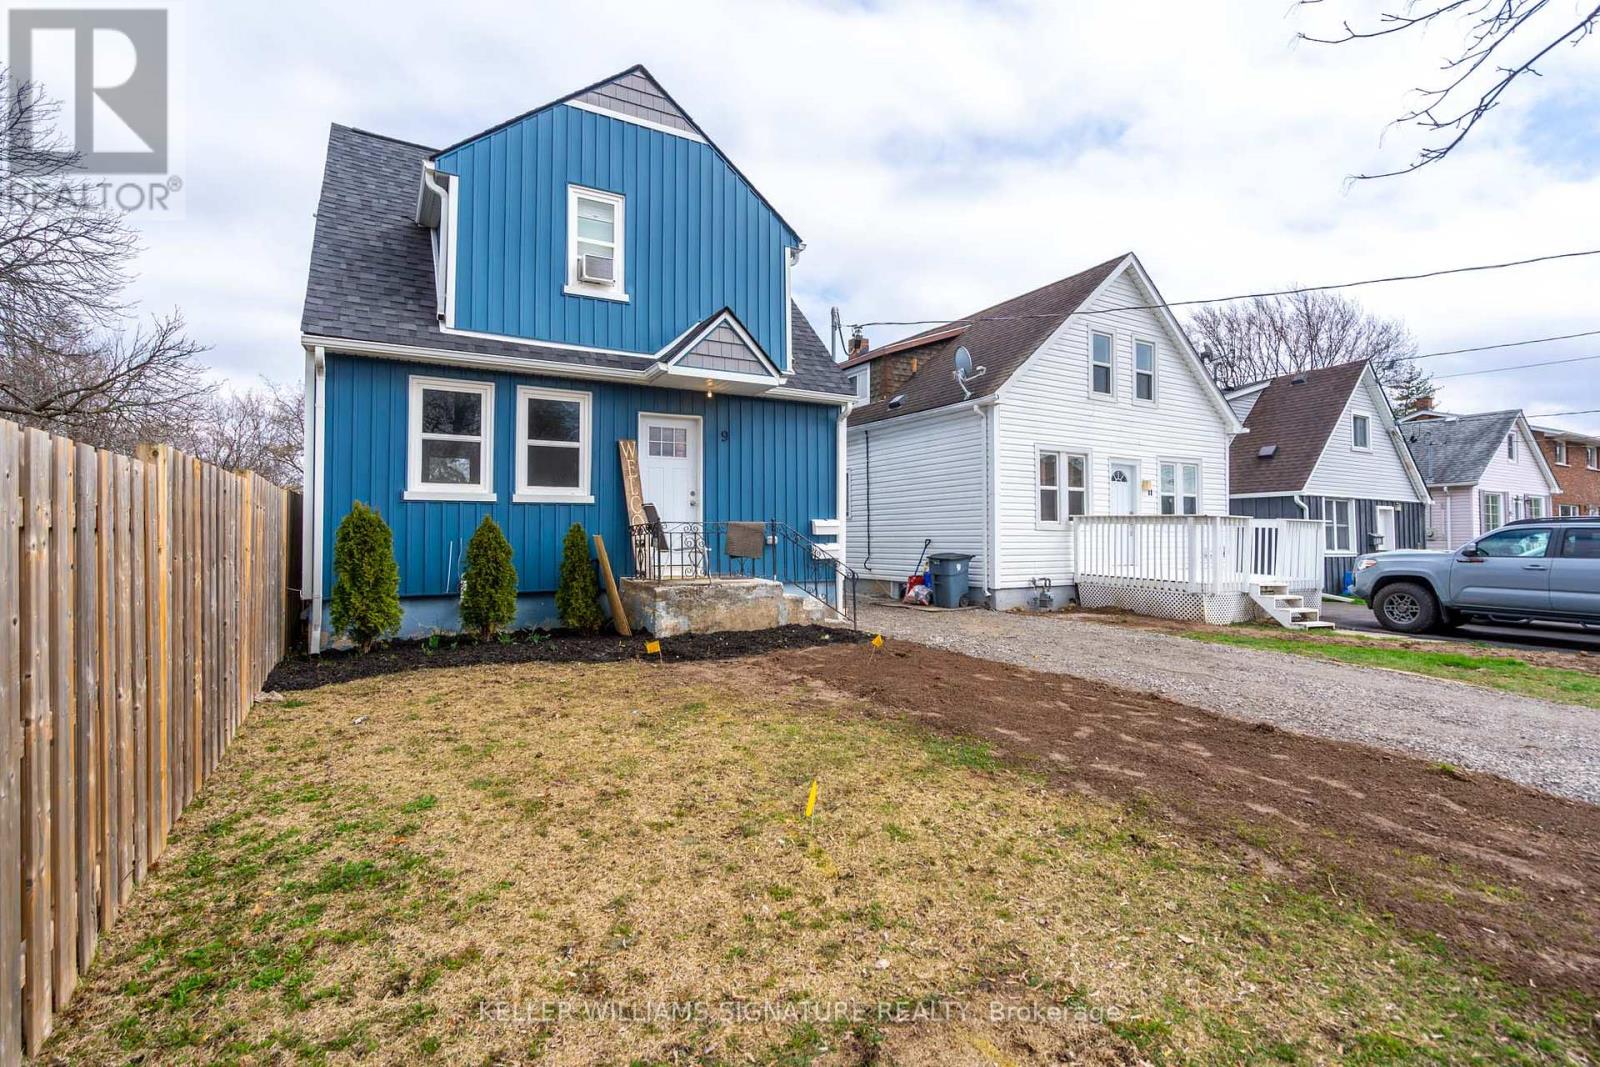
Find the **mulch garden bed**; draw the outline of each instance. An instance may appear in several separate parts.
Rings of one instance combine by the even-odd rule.
[[[487,642],[463,635],[438,636],[426,639],[390,641],[364,655],[353,650],[325,652],[317,656],[302,655],[284,660],[270,673],[264,688],[269,691],[295,691],[375,676],[421,670],[479,665],[537,662],[617,662],[646,658],[645,643],[652,639],[643,633],[627,639],[610,633],[588,635],[570,631],[518,631]],[[660,658],[668,663],[727,659],[776,651],[866,641],[870,636],[859,631],[820,625],[792,625],[772,629],[684,635],[661,640]]]

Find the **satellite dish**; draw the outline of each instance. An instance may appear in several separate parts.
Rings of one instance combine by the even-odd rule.
[[[972,355],[964,345],[958,347],[954,354],[954,367],[953,375],[964,394],[965,398],[970,399],[973,392],[967,387],[967,382],[983,376],[987,369],[982,366],[974,367]]]

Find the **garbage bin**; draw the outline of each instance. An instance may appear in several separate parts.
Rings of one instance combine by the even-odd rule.
[[[930,554],[928,560],[933,579],[932,599],[937,606],[948,608],[960,607],[967,595],[969,587],[969,568],[973,555],[964,553],[943,552]]]

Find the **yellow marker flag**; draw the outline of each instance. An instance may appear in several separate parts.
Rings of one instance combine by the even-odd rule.
[[[875,649],[881,649],[885,642],[881,634],[873,636],[871,643]]]
[[[819,792],[819,785],[818,780],[814,779],[811,784],[808,798],[805,809],[805,816],[808,820],[812,817]]]
[[[647,654],[655,654],[659,655],[661,652],[661,643],[657,640],[653,640],[645,642],[645,650]]]

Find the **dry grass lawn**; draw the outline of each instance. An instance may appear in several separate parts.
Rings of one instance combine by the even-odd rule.
[[[140,890],[60,1024],[48,1053],[76,1062],[441,1061],[479,1063],[1098,1063],[1151,1061],[1586,1062],[1596,1054],[1587,1005],[1539,1002],[1338,898],[1301,893],[1192,844],[1148,815],[1053,791],[1028,773],[999,766],[988,749],[861,716],[850,700],[806,687],[763,692],[760,659],[717,664],[487,667],[368,679],[258,706],[198,805],[184,816],[162,869]],[[814,819],[802,817],[811,779],[822,785]]]

